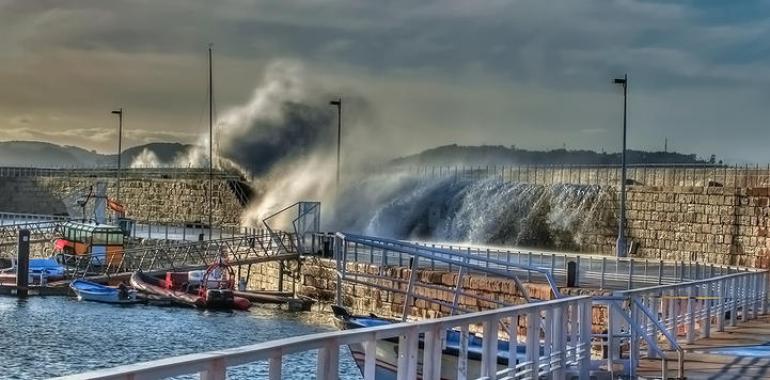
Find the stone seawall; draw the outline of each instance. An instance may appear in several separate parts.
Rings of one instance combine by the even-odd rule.
[[[208,221],[208,182],[200,179],[126,178],[121,181],[121,203],[125,204],[127,216],[135,219],[170,223],[188,221]],[[66,214],[75,208],[76,193],[82,190],[86,191],[98,181],[107,183],[109,197],[114,199],[116,195],[116,183],[114,178],[105,178],[53,176],[39,177],[25,176],[27,177],[0,177],[0,210],[8,212],[51,214]],[[243,209],[238,199],[231,189],[226,179],[215,179],[213,194],[214,224],[237,225],[240,221],[240,216]]]
[[[727,187],[680,186],[676,187],[629,186],[627,197],[627,234],[629,242],[633,243],[631,256],[652,259],[677,260],[767,268],[769,264],[770,240],[767,233],[770,228],[770,187],[739,188]],[[614,254],[617,234],[617,216],[602,220],[584,239],[581,251]],[[617,192],[613,189],[606,189],[610,194],[609,200],[600,206],[611,210],[611,215],[617,215]]]
[[[477,311],[497,308],[501,306],[493,300],[508,304],[524,304],[524,299],[512,280],[477,274],[470,274],[463,277],[463,289],[467,293],[490,301],[483,300],[472,297],[459,296],[458,307],[468,311]],[[345,284],[343,288],[343,303],[355,313],[374,313],[381,316],[396,318],[401,318],[406,298],[403,293],[386,290],[358,284]],[[331,260],[312,257],[303,259],[297,289],[298,294],[315,299],[325,305],[335,302],[336,289],[335,263]],[[415,293],[420,296],[448,304],[452,304],[457,273],[429,270],[419,270],[417,274],[419,283],[428,285],[434,288],[418,286]],[[378,276],[377,284],[390,288],[397,287],[405,291],[410,272],[410,268],[394,266],[381,269],[376,266],[364,263],[348,263],[348,273],[360,273]],[[277,290],[278,266],[275,262],[252,266],[247,288],[255,290]],[[424,299],[414,299],[409,314],[416,319],[436,318],[450,315],[450,308]],[[552,298],[549,286],[542,284],[525,284],[527,291],[531,298],[545,300]],[[607,311],[602,307],[594,307],[593,318],[594,329],[599,333],[606,325]],[[604,295],[609,294],[598,289],[578,288],[560,288],[560,292],[565,295]],[[247,269],[244,265],[241,269],[241,275],[246,277]],[[291,283],[285,283],[285,290],[291,290]]]

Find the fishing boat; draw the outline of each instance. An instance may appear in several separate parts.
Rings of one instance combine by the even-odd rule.
[[[78,279],[71,282],[69,286],[76,294],[79,300],[84,301],[89,301],[116,304],[131,304],[143,301],[138,299],[136,290],[126,286],[112,287],[96,283]]]
[[[235,273],[222,257],[203,271],[175,272],[167,272],[164,278],[153,277],[141,271],[133,272],[130,281],[131,285],[140,291],[145,293],[170,299],[178,304],[206,309],[227,309],[246,310],[252,305],[248,299],[235,295],[234,286]]]
[[[398,338],[377,340],[376,349],[376,356],[375,379],[380,380],[387,380],[396,379],[398,358]],[[446,343],[442,351],[441,364],[441,380],[452,380],[457,379],[458,357],[459,359],[461,332],[456,330],[446,330]],[[351,329],[380,326],[400,322],[371,314],[367,316],[357,315],[351,315],[345,308],[334,305],[332,307],[337,325],[342,329]],[[482,338],[469,332],[468,341],[467,374],[479,374],[481,366]],[[497,360],[498,371],[508,368],[508,359],[510,346],[508,341],[499,340],[497,349],[498,353]],[[355,343],[348,346],[357,365],[363,374],[365,356],[363,344]],[[417,369],[417,378],[422,380],[422,364],[424,341],[424,335],[420,335]],[[516,346],[517,365],[525,356],[525,346]]]

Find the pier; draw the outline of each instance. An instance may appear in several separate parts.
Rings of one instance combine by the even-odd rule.
[[[281,378],[281,357],[296,352],[318,349],[317,374],[319,379],[336,379],[341,345],[361,345],[365,379],[373,379],[375,342],[398,337],[398,379],[414,378],[419,364],[436,362],[442,330],[476,331],[484,337],[494,337],[509,333],[519,337],[529,354],[505,371],[496,370],[490,361],[482,362],[480,373],[468,373],[461,356],[456,378],[531,378],[536,371],[541,376],[558,379],[573,378],[588,379],[589,375],[604,378],[646,376],[653,378],[689,378],[688,370],[698,354],[691,348],[707,346],[720,337],[722,346],[728,346],[733,338],[757,330],[757,323],[766,323],[769,271],[738,267],[660,262],[648,266],[647,274],[631,259],[604,258],[604,267],[618,268],[616,277],[630,277],[623,282],[605,275],[605,286],[599,294],[573,296],[560,294],[566,284],[565,272],[554,277],[546,264],[554,263],[555,268],[576,258],[569,254],[541,254],[469,247],[436,248],[430,243],[411,243],[373,237],[340,233],[335,235],[334,254],[338,278],[345,286],[383,288],[383,277],[378,282],[349,270],[360,263],[385,265],[409,263],[415,274],[419,268],[452,270],[508,278],[515,283],[542,283],[554,291],[550,300],[532,300],[522,305],[496,304],[495,309],[414,322],[286,339],[252,346],[173,358],[97,371],[69,378],[98,379],[122,379],[151,378],[196,373],[207,379],[223,379],[228,367],[252,362],[267,361],[271,379]],[[459,289],[437,289],[412,277],[388,290],[415,295],[419,286],[455,294]],[[741,363],[739,353],[712,354],[712,362],[724,364],[713,373],[731,373],[729,363]],[[603,277],[592,265],[582,263],[580,284],[595,283]],[[414,345],[416,336],[422,334],[436,341],[435,345],[418,350]],[[424,364],[419,365],[423,378],[438,379],[436,369]],[[496,344],[483,347],[483,357],[497,357]],[[407,309],[428,298],[415,296],[404,303]],[[464,294],[460,297],[472,297],[489,302],[496,302],[479,294]],[[517,264],[521,260],[535,265]],[[344,302],[342,293],[338,293],[340,302]]]

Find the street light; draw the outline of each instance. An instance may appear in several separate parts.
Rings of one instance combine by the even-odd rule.
[[[618,224],[617,257],[626,257],[627,253],[625,233],[626,195],[626,175],[627,171],[626,164],[626,152],[627,118],[627,100],[628,78],[626,73],[623,78],[618,78],[614,79],[614,83],[623,86],[624,105],[623,110],[623,121],[622,150],[621,188],[620,213]]]
[[[122,128],[123,110],[122,106],[120,109],[111,111],[111,114],[117,114],[119,119],[118,144],[117,164],[116,183],[116,200],[120,203],[120,176],[121,164],[122,142]]]
[[[338,115],[338,133],[337,146],[336,179],[336,184],[337,192],[339,192],[340,180],[340,162],[341,140],[341,119],[342,101],[341,97],[336,100],[330,101],[330,105],[336,106]]]

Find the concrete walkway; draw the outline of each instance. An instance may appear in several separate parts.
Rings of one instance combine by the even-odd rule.
[[[770,343],[770,315],[766,315],[744,323],[739,323],[737,327],[728,328],[723,332],[712,332],[711,337],[699,339],[692,345],[686,345],[685,364],[685,375],[688,380],[697,379],[770,379],[770,345],[763,347],[755,347]],[[638,375],[644,378],[660,378],[660,360],[641,360]],[[670,363],[671,370],[676,369],[676,361]]]

